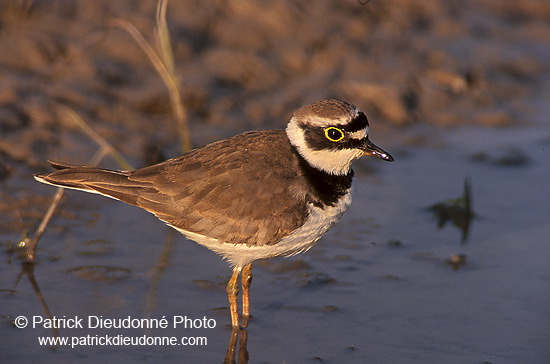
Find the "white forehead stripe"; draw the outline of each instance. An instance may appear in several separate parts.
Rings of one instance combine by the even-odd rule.
[[[351,133],[347,133],[348,136],[353,139],[364,139],[368,134],[368,126],[364,129],[362,129]]]

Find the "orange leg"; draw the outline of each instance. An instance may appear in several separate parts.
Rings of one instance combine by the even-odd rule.
[[[230,310],[232,326],[235,329],[239,328],[239,317],[237,301],[238,297],[239,289],[237,281],[240,273],[241,269],[236,267],[233,271],[232,275],[228,283],[226,290],[230,306]]]
[[[250,286],[252,279],[252,262],[243,268],[241,273],[242,287],[242,303],[243,307],[242,314],[242,327],[247,327],[250,315]]]

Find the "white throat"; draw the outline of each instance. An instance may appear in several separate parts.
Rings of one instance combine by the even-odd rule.
[[[352,161],[364,154],[360,150],[354,149],[328,150],[313,150],[307,146],[304,134],[295,117],[293,117],[287,126],[286,133],[291,143],[298,151],[301,156],[312,166],[333,175],[344,175],[348,174],[351,168]]]

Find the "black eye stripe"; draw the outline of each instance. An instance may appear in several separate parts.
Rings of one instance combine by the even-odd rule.
[[[364,144],[366,138],[360,139],[350,138],[349,136],[345,136],[340,140],[336,142],[331,140],[326,137],[324,128],[319,128],[303,127],[304,132],[304,136],[307,146],[313,150],[331,150],[354,149],[358,148]]]
[[[357,116],[349,123],[345,125],[341,126],[341,128],[348,132],[352,133],[357,131],[362,130],[369,126],[367,117],[366,116],[363,112],[359,112]]]
[[[331,150],[354,149],[358,148],[364,144],[364,139],[360,139],[350,138],[349,134],[359,131],[364,130],[368,127],[368,120],[363,112],[358,112],[357,116],[351,120],[348,124],[340,125],[336,124],[332,126],[337,129],[343,130],[346,135],[341,139],[336,141],[332,140],[326,133],[326,130],[332,128],[331,126],[319,127],[315,127],[309,124],[303,123],[298,124],[303,131],[307,146],[313,150]]]

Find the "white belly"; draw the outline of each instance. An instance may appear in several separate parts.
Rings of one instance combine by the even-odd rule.
[[[184,230],[178,230],[188,238],[223,256],[233,267],[242,267],[256,260],[262,259],[266,259],[278,256],[291,256],[305,251],[311,248],[317,240],[321,238],[343,215],[351,203],[351,192],[349,192],[341,198],[335,206],[328,206],[323,209],[310,205],[309,208],[309,216],[303,225],[281,240],[277,243],[272,245],[254,246],[249,246],[242,244],[229,244],[220,242],[216,239],[210,238]]]

